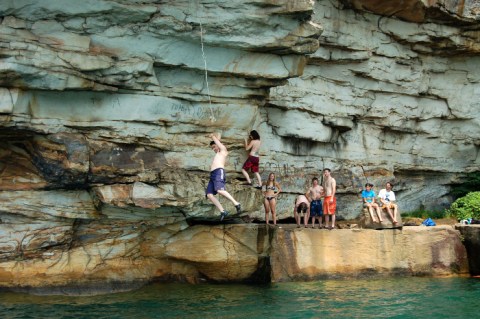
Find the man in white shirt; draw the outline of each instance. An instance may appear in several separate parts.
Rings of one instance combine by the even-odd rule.
[[[386,187],[385,189],[381,189],[378,196],[380,200],[381,204],[381,208],[386,210],[393,222],[393,224],[397,224],[398,222],[396,218],[397,214],[397,205],[394,203],[396,200],[394,192],[392,190],[393,186],[392,183],[388,182],[386,183]],[[393,211],[393,216],[392,213],[392,209]]]

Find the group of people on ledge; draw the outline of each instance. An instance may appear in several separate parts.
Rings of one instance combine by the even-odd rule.
[[[321,186],[317,177],[312,178],[312,184],[306,194],[297,196],[294,203],[294,216],[298,227],[300,227],[302,216],[304,220],[304,226],[307,227],[311,216],[313,229],[315,225],[317,219],[320,228],[335,229],[336,196],[336,181],[331,175],[331,169],[325,168],[323,172],[323,182]],[[277,198],[282,190],[273,173],[269,174],[266,181],[262,182],[259,172],[259,150],[261,145],[260,136],[257,131],[252,130],[245,142],[245,149],[249,151],[249,155],[242,168],[242,173],[245,177],[248,185],[262,190],[264,199],[265,217],[266,224],[270,224],[270,213],[274,225],[277,225],[276,210]],[[220,212],[220,221],[229,215],[215,195],[220,194],[232,202],[235,207],[237,215],[241,213],[241,204],[232,197],[226,190],[225,164],[228,153],[227,148],[221,143],[219,134],[211,134],[210,146],[215,153],[210,169],[210,179],[206,191],[206,196],[217,208]],[[368,210],[373,222],[383,222],[381,213],[381,209],[385,209],[394,223],[396,223],[397,206],[394,202],[395,198],[391,183],[387,183],[386,188],[381,190],[378,197],[380,203],[376,203],[376,197],[371,184],[367,183],[362,191],[362,197],[364,205]],[[252,171],[257,180],[257,184],[253,185],[247,170]],[[374,210],[379,218],[375,219]],[[322,226],[323,217],[324,221]]]

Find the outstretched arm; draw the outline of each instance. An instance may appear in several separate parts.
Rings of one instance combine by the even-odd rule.
[[[211,139],[215,142],[215,144],[219,147],[220,151],[225,152],[227,151],[226,147],[220,142],[220,134],[218,133],[213,133],[211,134],[210,135]]]

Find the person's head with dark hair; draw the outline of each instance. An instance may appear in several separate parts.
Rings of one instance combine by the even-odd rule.
[[[386,185],[386,189],[389,190],[393,189],[394,185],[392,182],[387,182]]]
[[[374,185],[371,183],[366,183],[365,186],[366,189],[368,187],[373,188]]]
[[[307,204],[303,202],[301,203],[297,206],[297,213],[306,213],[308,208]]]
[[[249,137],[253,140],[260,140],[260,136],[258,132],[256,130],[252,130],[249,135]]]
[[[217,153],[221,150],[219,148],[214,141],[211,141],[210,144],[211,149],[216,153]]]
[[[331,172],[332,171],[328,168],[324,168],[326,169],[323,169],[323,174],[324,178],[330,178]]]

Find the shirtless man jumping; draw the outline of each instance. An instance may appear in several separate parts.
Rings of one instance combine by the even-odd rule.
[[[226,191],[225,186],[226,181],[224,168],[228,152],[225,146],[220,141],[220,134],[211,134],[210,136],[212,140],[210,143],[212,150],[216,153],[213,159],[210,170],[210,179],[206,191],[206,196],[218,209],[221,213],[220,221],[222,221],[229,214],[223,207],[219,201],[214,195],[218,193],[232,202],[235,206],[238,215],[241,211],[241,205]]]
[[[315,228],[315,219],[318,219],[319,225],[319,229],[322,228],[322,222],[323,210],[321,198],[324,196],[324,191],[323,187],[319,185],[318,178],[314,177],[312,180],[312,187],[310,187],[306,195],[310,203],[310,216],[312,219],[312,228]]]

